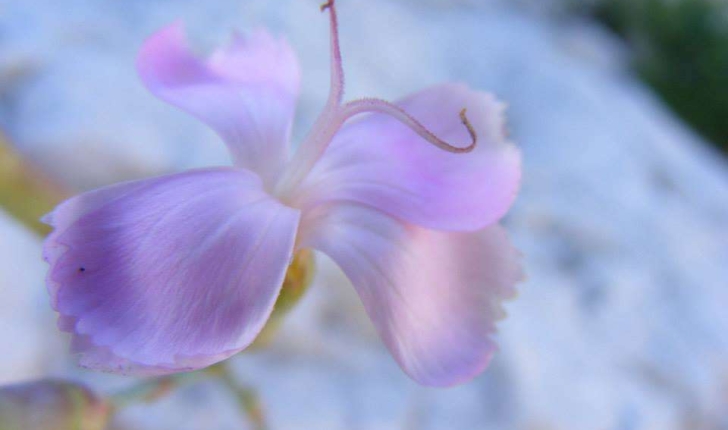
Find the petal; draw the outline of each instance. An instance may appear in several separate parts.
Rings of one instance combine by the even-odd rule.
[[[522,276],[518,254],[511,245],[503,229],[496,224],[476,232],[441,232],[407,224],[375,210],[363,206],[341,205],[323,213],[307,215],[303,222],[303,244],[326,253],[339,265],[356,288],[368,314],[386,345],[403,370],[419,383],[432,386],[448,386],[468,381],[486,368],[497,346],[491,337],[495,330],[495,322],[505,315],[500,302],[515,295],[514,285]]]
[[[284,206],[263,192],[260,179],[250,171],[221,168],[201,170],[118,185],[77,196],[61,204],[47,219],[55,229],[44,245],[44,257],[50,264],[48,283],[54,309],[60,313],[59,328],[73,334],[73,349],[80,353],[83,366],[124,373],[158,374],[204,367],[228,357],[249,345],[264,325],[280,290],[292,252],[299,219],[299,211]]]
[[[138,68],[141,79],[153,94],[195,116],[209,125],[225,140],[237,165],[255,171],[268,183],[278,174],[288,156],[288,142],[300,81],[298,64],[294,53],[285,41],[275,39],[263,30],[258,30],[246,39],[236,34],[230,45],[215,52],[205,61],[190,53],[182,24],[173,24],[152,36],[143,46],[138,59]]]
[[[432,146],[404,125],[382,114],[373,114],[342,129],[302,186],[299,207],[309,207],[328,201],[345,200],[372,206],[404,220],[429,228],[466,231],[478,230],[499,220],[510,207],[515,197],[520,182],[520,153],[513,145],[507,142],[504,131],[503,106],[490,95],[469,90],[466,86],[449,84],[435,87],[412,96],[398,104],[441,138],[451,143],[465,146],[470,142],[467,132],[457,114],[464,108],[478,135],[478,145],[472,153],[452,154]]]

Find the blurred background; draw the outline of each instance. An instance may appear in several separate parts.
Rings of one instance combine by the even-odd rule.
[[[339,0],[341,32],[349,97],[374,96],[396,99],[435,83],[458,80],[494,93],[509,104],[510,133],[523,150],[525,175],[521,197],[505,222],[524,258],[528,278],[499,328],[501,349],[489,370],[470,384],[445,390],[420,388],[401,372],[375,334],[350,284],[332,263],[320,257],[317,278],[269,348],[233,359],[236,376],[259,391],[271,429],[362,430],[410,429],[603,430],[728,430],[728,25],[728,1],[717,0]],[[45,230],[36,220],[64,196],[121,180],[147,177],[193,167],[229,163],[223,144],[203,125],[148,95],[135,75],[135,54],[145,38],[164,25],[182,18],[201,53],[226,40],[233,29],[248,30],[261,25],[287,37],[299,55],[303,72],[302,94],[294,135],[300,138],[324,103],[328,88],[328,27],[316,0],[0,0],[0,367],[0,385],[48,376],[71,377],[104,394],[129,385],[129,379],[79,370],[68,353],[68,338],[58,332],[45,290],[41,243]],[[246,418],[215,383],[192,384],[155,403],[130,407],[114,418],[112,430],[214,430],[250,428]]]

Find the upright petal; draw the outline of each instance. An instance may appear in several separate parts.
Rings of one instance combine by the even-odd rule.
[[[506,140],[502,106],[491,95],[470,90],[465,86],[449,84],[432,88],[419,93],[398,104],[440,138],[450,143],[465,146],[470,143],[470,138],[458,115],[461,109],[465,108],[478,136],[478,145],[471,153],[453,154],[432,146],[410,129],[392,118],[376,113],[346,126],[341,130],[302,186],[297,205],[309,208],[324,202],[345,200],[372,206],[409,222],[435,229],[466,231],[478,230],[499,220],[513,203],[520,181],[520,152]]]
[[[419,383],[432,386],[448,386],[468,381],[486,368],[496,347],[491,337],[495,330],[495,322],[504,316],[500,302],[514,295],[514,285],[522,277],[518,254],[512,247],[503,229],[498,224],[476,232],[442,232],[409,225],[365,206],[340,205],[310,214],[303,221],[303,246],[309,246],[328,254],[342,269],[358,291],[367,312],[388,348],[403,370]]]
[[[55,229],[44,245],[44,256],[50,264],[48,283],[54,309],[60,313],[59,327],[73,334],[73,348],[81,354],[81,363],[85,366],[123,373],[159,374],[204,367],[242,350],[252,342],[268,318],[281,287],[292,253],[300,212],[282,205],[264,192],[259,178],[251,172],[222,168],[201,170],[118,185],[84,194],[63,203],[46,219]]]
[[[212,127],[226,142],[237,165],[255,171],[268,183],[278,174],[288,156],[288,142],[300,81],[299,67],[294,53],[285,41],[276,39],[263,30],[258,30],[247,38],[236,35],[229,46],[217,50],[205,61],[190,53],[182,24],[174,24],[153,35],[144,45],[138,59],[139,74],[150,91],[160,98],[192,114]]]

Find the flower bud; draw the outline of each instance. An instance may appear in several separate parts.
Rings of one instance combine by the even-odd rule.
[[[40,381],[0,387],[0,430],[103,430],[108,422],[111,410],[110,404],[97,396],[84,386],[69,382],[57,380],[42,380]]]

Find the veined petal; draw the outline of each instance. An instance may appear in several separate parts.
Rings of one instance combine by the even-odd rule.
[[[442,232],[411,225],[364,206],[336,205],[305,216],[302,227],[302,246],[309,246],[327,254],[339,265],[356,288],[368,314],[388,348],[403,370],[419,383],[432,386],[449,386],[468,381],[486,368],[496,348],[492,336],[495,331],[495,322],[505,315],[500,302],[515,295],[514,285],[522,276],[518,254],[511,245],[503,229],[497,224],[476,232]]]
[[[122,184],[80,195],[60,204],[47,219],[55,229],[44,244],[44,256],[50,264],[48,283],[54,309],[60,313],[59,328],[74,334],[73,348],[81,354],[81,364],[92,368],[125,373],[158,374],[204,367],[226,358],[248,346],[264,326],[279,292],[292,254],[300,212],[283,205],[266,194],[257,175],[244,170],[220,168],[203,170]]]
[[[206,61],[197,57],[189,50],[182,24],[173,24],[152,36],[143,46],[138,59],[138,68],[141,78],[150,91],[161,99],[186,111],[208,124],[225,140],[237,166],[257,172],[267,185],[278,175],[288,156],[288,142],[299,89],[300,73],[296,57],[289,45],[283,40],[276,39],[263,30],[258,30],[246,38],[236,34],[229,46],[217,50]]]
[[[337,135],[300,189],[298,207],[310,207],[330,201],[351,201],[371,206],[412,223],[435,229],[462,231],[478,230],[499,220],[510,207],[515,197],[520,182],[520,152],[506,140],[502,105],[488,94],[472,91],[465,86],[449,84],[435,87],[416,94],[398,104],[440,138],[452,144],[469,145],[470,138],[458,115],[461,109],[467,108],[467,115],[478,136],[478,145],[472,152],[464,154],[448,153],[428,143],[406,126],[390,117],[376,113],[344,127]]]

